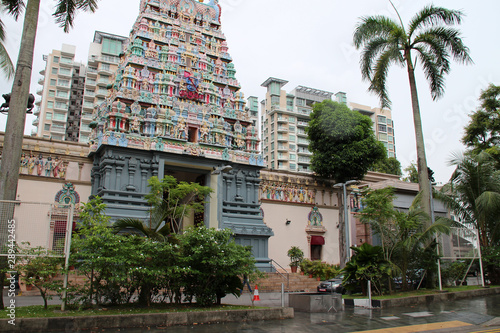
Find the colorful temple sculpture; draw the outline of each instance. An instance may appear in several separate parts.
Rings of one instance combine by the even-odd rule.
[[[92,175],[92,194],[102,197],[108,208],[108,214],[114,218],[129,217],[147,218],[148,208],[143,197],[148,191],[148,179],[153,176],[174,175],[178,180],[193,181],[212,187],[214,191],[202,215],[192,216],[184,225],[203,223],[208,227],[231,228],[240,244],[252,246],[254,254],[260,265],[268,264],[267,241],[274,232],[263,223],[259,201],[260,169],[265,165],[258,151],[258,130],[253,127],[240,85],[235,77],[236,73],[220,23],[220,7],[217,0],[207,2],[188,0],[141,0],[140,13],[131,31],[128,43],[124,47],[119,66],[105,102],[95,106],[91,140],[91,156],[94,160]]]

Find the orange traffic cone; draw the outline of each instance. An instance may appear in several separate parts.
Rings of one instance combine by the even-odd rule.
[[[253,301],[260,301],[259,293],[258,290],[258,286],[256,285],[254,290],[254,294]]]

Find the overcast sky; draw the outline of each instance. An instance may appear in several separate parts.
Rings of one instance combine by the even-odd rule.
[[[271,76],[290,81],[284,88],[287,92],[300,85],[333,92],[346,91],[348,100],[374,107],[378,106],[378,99],[367,92],[368,84],[360,79],[359,54],[352,45],[352,34],[355,26],[361,16],[384,15],[398,19],[388,0],[355,0],[349,1],[327,0],[220,0],[222,11],[222,29],[226,36],[230,52],[245,96],[256,96],[261,100],[265,95],[265,89],[259,85]],[[452,63],[452,71],[446,78],[446,95],[437,102],[431,100],[427,83],[419,67],[417,81],[424,131],[428,164],[436,173],[437,182],[446,182],[454,169],[447,164],[451,154],[465,150],[460,142],[464,126],[469,122],[468,114],[476,109],[478,95],[489,83],[500,84],[500,67],[499,62],[500,0],[434,0],[434,5],[463,10],[466,16],[460,28],[464,42],[470,49],[474,64],[468,66]],[[138,14],[139,0],[101,0],[96,14],[81,13],[77,15],[74,28],[67,35],[55,25],[52,17],[54,1],[42,0],[35,52],[31,90],[34,94],[40,87],[37,82],[40,77],[39,71],[45,67],[42,57],[53,49],[60,49],[63,43],[77,46],[76,60],[86,63],[89,45],[96,30],[127,36]],[[395,67],[389,72],[388,89],[393,104],[392,111],[395,128],[397,157],[404,167],[416,159],[414,133],[407,75],[406,70]],[[22,17],[17,23],[2,14],[7,37],[6,45],[12,58],[17,58],[22,26]],[[405,24],[424,6],[432,2],[428,1],[393,0]],[[10,92],[12,83],[0,78],[0,93]],[[25,133],[31,133],[33,117],[29,116]],[[4,130],[6,117],[0,114],[0,130]]]

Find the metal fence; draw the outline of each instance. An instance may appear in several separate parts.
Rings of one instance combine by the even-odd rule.
[[[68,236],[75,227],[75,223],[73,213],[75,208],[71,205],[16,201],[8,201],[0,200],[0,256],[8,255],[10,249],[15,245],[23,247],[43,247],[50,255],[64,257],[69,251],[69,240]]]

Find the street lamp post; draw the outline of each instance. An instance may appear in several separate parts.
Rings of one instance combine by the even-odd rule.
[[[359,182],[356,180],[349,180],[344,183],[338,183],[333,185],[334,188],[338,188],[342,187],[343,191],[343,199],[344,217],[345,239],[345,245],[346,249],[345,256],[345,263],[347,263],[350,259],[350,230],[347,203],[348,205],[347,196],[347,192],[346,187],[350,185]]]

